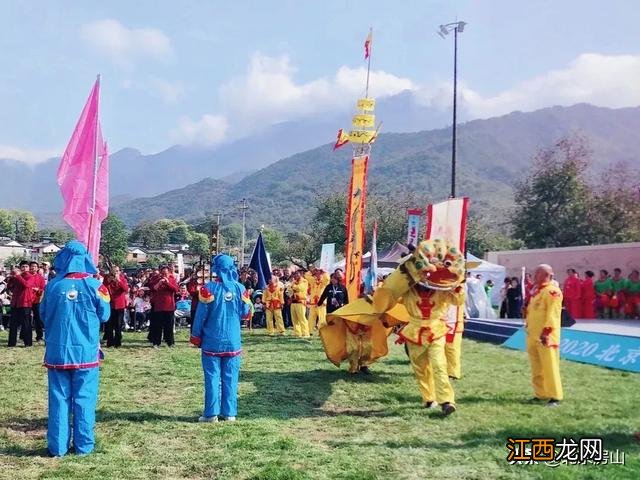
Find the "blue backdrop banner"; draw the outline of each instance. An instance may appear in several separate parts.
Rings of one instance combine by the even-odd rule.
[[[584,331],[563,328],[561,333],[560,354],[561,358],[586,363],[635,372],[640,372],[640,338],[636,337]],[[502,344],[506,347],[519,350],[526,350],[526,333],[524,328],[521,328]]]

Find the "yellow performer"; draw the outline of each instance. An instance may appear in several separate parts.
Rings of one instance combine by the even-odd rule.
[[[293,281],[289,288],[292,299],[291,310],[291,314],[294,332],[295,336],[305,338],[309,338],[310,336],[309,328],[306,316],[306,309],[308,289],[308,283],[302,276],[299,270],[293,273]]]
[[[282,313],[282,308],[284,304],[284,289],[277,276],[273,275],[268,286],[263,290],[263,303],[265,304],[266,326],[268,335],[273,335],[276,330],[279,334],[283,335],[285,334],[285,330]],[[274,319],[275,321],[275,329],[274,326]]]
[[[559,366],[559,351],[561,324],[562,292],[552,281],[553,270],[549,265],[541,264],[535,271],[534,276],[535,292],[531,298],[526,311],[527,349],[531,365],[533,390],[536,400],[548,400],[547,406],[553,407],[558,406],[563,397]]]
[[[341,323],[348,321],[371,327],[372,354],[370,358],[374,360],[387,354],[386,335],[376,336],[376,329],[387,332],[386,328],[398,324],[404,324],[399,332],[400,341],[406,343],[411,362],[425,406],[432,407],[436,402],[441,404],[445,416],[455,412],[454,393],[448,378],[445,345],[447,329],[445,318],[449,305],[462,305],[464,299],[461,285],[464,279],[465,263],[462,253],[452,244],[440,239],[422,241],[411,255],[390,275],[371,297],[359,300],[342,308],[328,316],[328,327],[320,330],[328,358],[335,364],[346,358],[345,336],[340,337]]]
[[[446,335],[445,353],[447,361],[447,370],[448,376],[452,379],[457,379],[461,378],[461,355],[462,339],[464,328],[464,308],[461,306],[452,306],[449,310],[449,316],[454,316],[454,323],[450,326],[451,331]],[[465,297],[464,292],[462,294],[462,305],[464,305]]]
[[[309,287],[309,298],[308,329],[310,334],[313,334],[313,331],[322,326],[326,323],[326,305],[321,304],[319,301],[322,294],[327,285],[330,283],[329,275],[320,268],[316,268],[311,272],[307,272],[305,275],[305,279],[308,283]]]

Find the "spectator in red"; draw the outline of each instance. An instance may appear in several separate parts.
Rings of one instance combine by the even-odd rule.
[[[128,301],[127,295],[129,291],[129,286],[126,277],[121,272],[119,266],[114,266],[109,275],[105,277],[105,285],[109,292],[111,300],[111,312],[110,317],[105,327],[106,346],[118,348],[121,346],[122,338],[122,325],[124,317],[124,311],[127,307]]]
[[[531,273],[525,273],[524,290],[525,288],[525,305],[529,305],[528,304],[532,294],[532,290],[534,286]]]
[[[625,296],[628,280],[622,276],[622,272],[620,268],[614,268],[614,273],[611,278],[611,282],[613,293],[613,295],[610,300],[611,314],[612,318],[625,318]]]
[[[150,329],[150,339],[155,349],[160,347],[163,335],[165,341],[169,347],[173,347],[174,343],[174,315],[176,307],[175,302],[175,294],[179,291],[179,287],[175,277],[168,267],[165,266],[160,269],[160,277],[150,289],[154,292],[153,301],[153,313]]]
[[[29,261],[21,261],[19,268],[14,268],[11,275],[7,280],[7,288],[11,293],[11,314],[9,335],[8,342],[8,347],[15,347],[17,343],[17,337],[18,327],[21,331],[20,336],[26,348],[32,346],[32,336],[31,313],[33,302],[32,276],[29,272]]]
[[[33,302],[32,306],[33,322],[36,332],[36,342],[41,342],[43,339],[43,324],[40,317],[39,309],[46,284],[45,277],[39,273],[39,264],[33,260],[29,265],[29,272],[32,277]]]
[[[576,319],[581,317],[581,283],[577,273],[574,269],[571,268],[567,270],[567,277],[563,286],[563,293],[564,305],[571,318]]]
[[[156,316],[157,318],[156,312],[154,308],[155,294],[153,287],[158,282],[161,277],[158,269],[147,269],[145,277],[146,278],[144,286],[149,293],[149,302],[151,306],[151,309],[148,315],[149,323],[149,328],[147,337],[149,342],[153,344],[152,335],[152,325],[157,324]]]
[[[196,270],[191,270],[186,280],[186,287],[189,294],[191,298],[191,309],[189,323],[190,328],[190,332],[191,332],[193,321],[195,318],[196,309],[199,302],[199,292],[200,286],[198,282],[198,278]]]
[[[585,277],[581,283],[581,318],[588,319],[596,319],[595,308],[595,302],[596,298],[593,277],[595,276],[594,272],[590,270],[585,272]]]
[[[633,270],[629,276],[627,282],[625,312],[628,318],[637,319],[640,317],[640,272],[637,270]]]

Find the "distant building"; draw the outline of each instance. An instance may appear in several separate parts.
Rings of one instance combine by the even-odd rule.
[[[173,259],[175,259],[177,251],[173,250],[165,249],[154,249],[148,251],[148,255],[159,255],[169,257]]]
[[[4,260],[10,257],[16,255],[20,255],[31,259],[31,249],[25,246],[14,240],[4,238],[0,240],[0,264],[4,265]],[[12,267],[5,264],[5,268]]]
[[[31,254],[32,258],[39,258],[44,255],[49,254],[56,254],[62,248],[53,243],[43,243],[41,244],[36,244],[31,246],[31,250],[32,250]]]
[[[180,251],[184,252],[189,250],[189,245],[187,244],[167,244],[166,247],[168,250],[175,251]]]
[[[126,261],[130,263],[136,263],[141,264],[146,262],[148,257],[148,253],[141,248],[136,246],[128,247]]]

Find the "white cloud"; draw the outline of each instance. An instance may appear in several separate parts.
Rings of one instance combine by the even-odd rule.
[[[210,146],[216,145],[224,140],[228,129],[228,124],[227,120],[224,116],[205,114],[198,120],[193,120],[186,116],[181,117],[179,121],[178,127],[171,131],[171,136],[174,141],[189,144],[194,144]]]
[[[342,66],[333,76],[320,78],[304,83],[296,83],[294,78],[296,71],[287,56],[271,57],[256,53],[252,57],[245,74],[231,80],[220,87],[220,100],[224,112],[232,121],[246,127],[258,126],[263,123],[276,123],[334,109],[345,110],[352,108],[357,97],[363,95],[367,69]],[[416,88],[415,84],[409,79],[398,77],[382,71],[372,71],[370,82],[372,86],[371,95],[380,98]]]
[[[463,85],[461,92],[462,103],[471,118],[486,118],[511,112],[515,110],[530,111],[554,105],[567,106],[582,102],[604,107],[617,108],[636,106],[640,105],[640,84],[637,80],[640,76],[640,55],[623,55],[611,56],[591,53],[587,53],[579,56],[563,69],[554,70],[516,85],[494,96],[484,97],[479,93]]]
[[[160,29],[146,28],[135,29],[126,27],[116,20],[110,19],[104,19],[87,23],[81,27],[81,36],[97,50],[111,58],[116,64],[126,65],[141,57],[149,57],[160,60],[169,58],[172,53],[171,41]]]
[[[0,159],[16,160],[17,161],[23,162],[29,165],[35,165],[44,162],[49,159],[61,155],[61,150],[55,149],[35,149],[25,148],[9,145],[4,145],[0,144]]]
[[[152,77],[149,81],[149,87],[152,94],[168,104],[177,104],[184,96],[185,90],[181,82],[172,82],[156,77]]]

